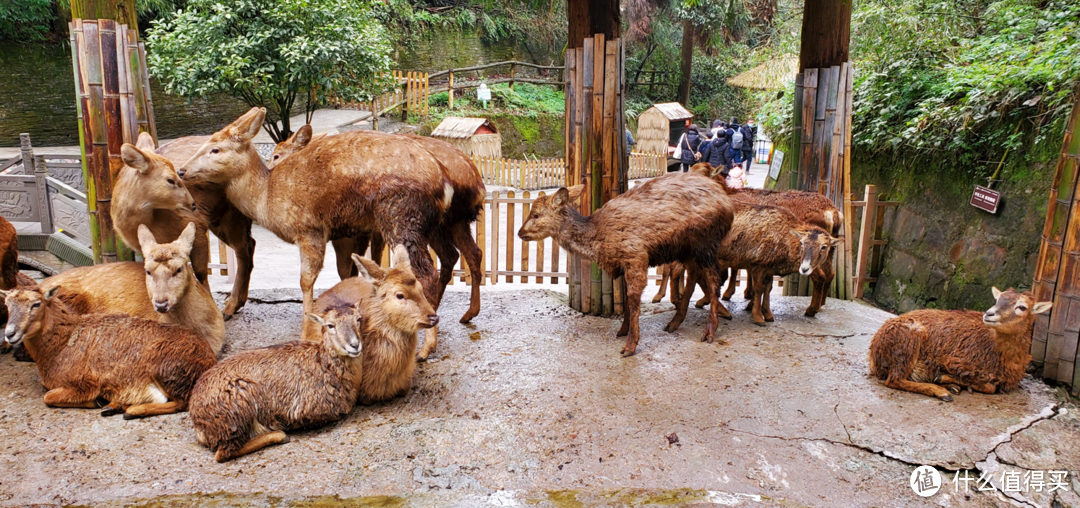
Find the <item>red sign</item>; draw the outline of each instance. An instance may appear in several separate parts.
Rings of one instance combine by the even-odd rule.
[[[1000,201],[1001,193],[982,186],[976,185],[974,191],[970,200],[970,204],[975,207],[993,214],[997,212]]]

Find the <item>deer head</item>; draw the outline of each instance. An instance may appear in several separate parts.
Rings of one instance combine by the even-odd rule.
[[[529,215],[518,232],[518,237],[525,241],[539,241],[557,234],[565,221],[570,205],[579,198],[584,190],[584,185],[578,185],[568,188],[561,188],[552,195],[539,197],[533,203]]]
[[[195,223],[189,223],[178,239],[171,243],[159,244],[149,229],[144,225],[138,226],[138,235],[144,258],[144,266],[146,274],[146,288],[156,312],[165,313],[172,309],[188,290],[194,279],[189,260],[196,232]]]

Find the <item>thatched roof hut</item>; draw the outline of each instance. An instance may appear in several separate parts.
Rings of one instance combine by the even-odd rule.
[[[668,148],[676,143],[694,115],[678,102],[656,104],[640,114],[638,118],[637,143],[636,150],[641,152],[664,153],[669,153]]]
[[[502,154],[501,149],[502,139],[495,126],[490,120],[483,118],[447,117],[432,131],[431,136],[453,144],[468,155],[474,155],[491,158],[501,158]]]
[[[727,80],[728,84],[739,87],[762,90],[781,90],[794,81],[798,72],[799,60],[798,55],[786,54],[778,58],[773,58],[749,70],[739,74]]]

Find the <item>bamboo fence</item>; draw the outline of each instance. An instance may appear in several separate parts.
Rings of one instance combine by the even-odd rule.
[[[485,184],[503,186],[529,190],[557,188],[566,184],[566,160],[562,158],[523,160],[473,156],[473,161],[480,172]],[[660,176],[667,172],[666,156],[662,154],[636,152],[629,155],[628,179],[650,178]]]
[[[399,106],[403,106],[403,117],[410,112],[423,116],[428,114],[428,99],[430,94],[429,83],[429,75],[423,72],[413,71],[392,71],[391,76],[395,85],[391,90],[366,102],[347,101],[332,94],[329,100],[329,105],[341,108],[367,110],[373,112],[375,118]]]

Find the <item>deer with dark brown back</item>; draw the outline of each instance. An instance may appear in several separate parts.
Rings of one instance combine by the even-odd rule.
[[[56,295],[58,287],[45,291],[18,289],[3,293],[10,316],[5,332],[5,340],[13,345],[22,343],[37,365],[42,384],[48,391],[44,396],[45,405],[52,407],[95,408],[99,398],[109,401],[103,416],[123,413],[126,419],[186,411],[189,395],[198,377],[217,362],[207,342],[187,328],[124,315],[79,315],[71,311]]]
[[[687,266],[691,285],[703,277],[714,301],[702,340],[713,340],[721,313],[730,318],[716,296],[720,276],[715,253],[732,224],[733,213],[731,201],[715,181],[696,173],[668,174],[649,181],[611,200],[587,217],[580,214],[571,204],[582,192],[583,186],[559,189],[556,193],[538,198],[517,235],[524,241],[538,241],[550,236],[567,251],[594,261],[613,277],[625,276],[627,290],[624,321],[617,335],[629,337],[621,353],[625,356],[634,355],[639,338],[639,316],[642,293],[646,286],[648,267],[678,261]],[[677,307],[677,312],[664,330],[674,332],[685,317],[691,294],[685,291]]]
[[[1030,348],[1035,317],[1050,310],[1053,302],[1037,302],[1030,292],[1018,292],[1012,289],[1003,292],[994,287],[992,291],[996,304],[984,313],[976,311],[930,309],[913,311],[886,321],[872,339],[868,353],[871,373],[889,388],[922,394],[948,401],[963,388],[989,394],[1011,390],[1018,386],[1031,359]]]
[[[239,210],[282,239],[299,247],[301,260],[301,285],[305,312],[310,312],[314,301],[312,288],[321,270],[327,241],[380,231],[391,243],[406,245],[417,277],[421,281],[428,301],[438,301],[438,281],[431,259],[427,254],[428,241],[453,198],[453,189],[443,177],[437,161],[416,143],[398,136],[370,131],[354,131],[326,137],[283,161],[270,172],[251,143],[261,128],[266,110],[254,107],[250,112],[215,134],[180,169],[186,180],[207,181],[223,185],[228,199]]]
[[[453,188],[453,196],[450,205],[430,240],[432,248],[440,260],[439,301],[434,302],[437,309],[460,255],[464,257],[471,275],[471,293],[470,306],[459,322],[466,323],[478,314],[480,309],[480,284],[484,277],[482,252],[473,237],[471,226],[476,220],[483,207],[486,194],[486,189],[480,173],[471,160],[458,149],[449,143],[429,137],[406,134],[405,137],[417,143],[429,152],[440,164],[444,176]],[[363,255],[370,243],[372,259],[378,260],[381,256],[383,245],[382,235],[376,232],[370,235],[361,235],[354,238],[344,238],[333,241],[339,275],[343,279],[358,274],[350,257],[350,253]],[[314,136],[310,125],[304,125],[288,139],[277,145],[268,164],[271,169],[324,135]],[[437,345],[437,330],[433,328],[426,331],[424,344],[416,357],[425,361]]]

